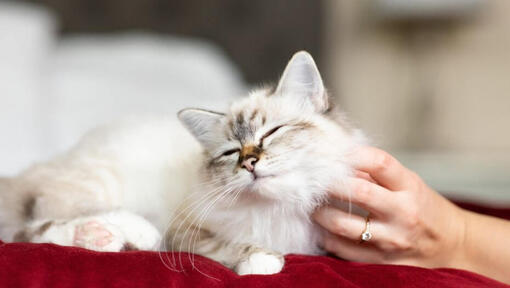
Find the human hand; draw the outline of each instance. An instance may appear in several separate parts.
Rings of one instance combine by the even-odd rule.
[[[371,240],[360,243],[360,237],[365,228],[366,221],[363,217],[345,212],[332,206],[323,206],[315,212],[314,219],[327,230],[323,240],[323,248],[341,258],[354,261],[375,263],[411,265],[425,267],[454,267],[461,257],[465,225],[465,217],[462,210],[430,188],[413,172],[404,167],[388,153],[373,147],[362,147],[347,156],[347,160],[356,170],[356,175],[331,189],[330,196],[342,200],[348,200],[369,212]]]

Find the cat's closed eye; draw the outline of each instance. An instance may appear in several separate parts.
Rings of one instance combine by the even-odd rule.
[[[222,156],[228,156],[240,151],[240,149],[236,148],[235,149],[231,149],[226,151],[222,153]]]
[[[277,126],[273,128],[264,134],[260,139],[259,147],[260,146],[264,145],[263,144],[264,139],[268,137],[273,134],[281,128],[285,126],[286,125],[280,125],[278,126]]]

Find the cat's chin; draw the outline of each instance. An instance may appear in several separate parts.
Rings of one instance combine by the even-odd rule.
[[[261,176],[257,175],[252,177],[249,186],[248,184],[248,189],[253,193],[264,198],[270,199],[274,200],[275,196],[273,192],[274,188],[278,186],[278,177],[275,175],[267,175]]]
[[[263,188],[263,186],[268,184],[276,178],[277,178],[277,175],[271,174],[253,173],[251,176],[251,181],[250,186],[252,186],[252,188]]]
[[[272,177],[252,177],[251,181],[249,185],[250,190],[252,190],[256,192],[259,190],[264,188]]]

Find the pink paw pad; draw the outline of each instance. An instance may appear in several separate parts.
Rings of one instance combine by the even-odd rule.
[[[109,244],[113,241],[113,236],[111,232],[106,229],[99,223],[95,221],[91,221],[81,225],[76,226],[73,240],[74,245],[82,247],[88,247],[92,246],[99,247],[103,247]]]

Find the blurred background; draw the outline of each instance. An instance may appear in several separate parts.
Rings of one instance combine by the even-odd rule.
[[[406,165],[415,170],[433,187],[453,198],[510,205],[510,2],[495,0],[314,0],[258,0],[177,1],[167,0],[20,0],[0,2],[0,175],[15,175],[32,163],[44,160],[69,148],[84,132],[97,125],[135,114],[169,114],[189,105],[222,110],[229,101],[245,95],[252,87],[276,81],[291,55],[298,50],[308,50],[316,60],[325,82],[335,99],[352,120],[372,138],[375,144],[393,153]]]

